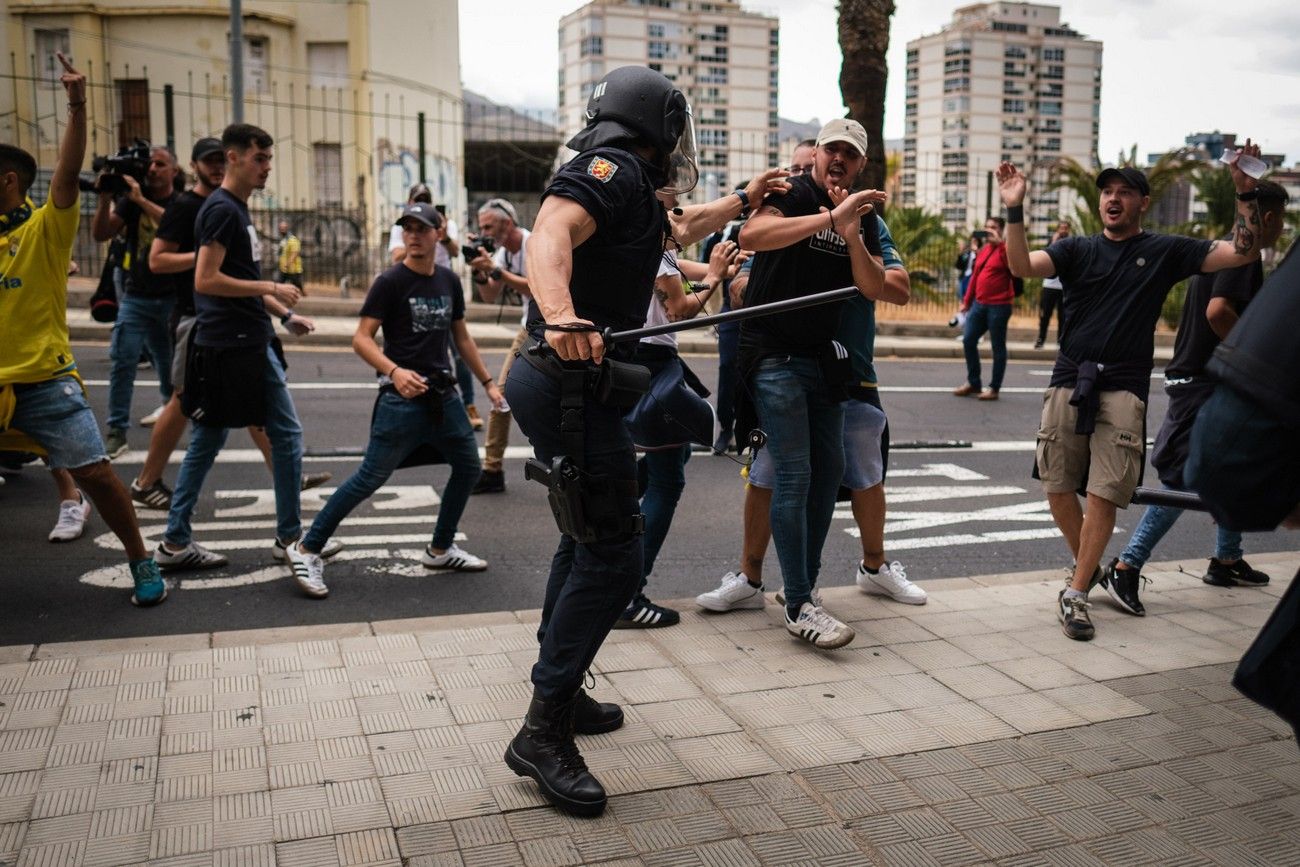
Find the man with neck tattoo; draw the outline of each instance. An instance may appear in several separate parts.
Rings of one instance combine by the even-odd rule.
[[[1055,611],[1066,635],[1073,640],[1091,640],[1096,632],[1088,612],[1087,591],[1101,580],[1100,561],[1114,529],[1117,508],[1127,508],[1143,473],[1145,440],[1145,417],[1154,353],[1154,332],[1166,294],[1181,279],[1246,265],[1259,257],[1262,222],[1255,181],[1234,162],[1231,172],[1238,199],[1238,215],[1231,241],[1212,241],[1146,232],[1141,221],[1150,204],[1150,185],[1143,172],[1131,167],[1104,169],[1097,177],[1102,233],[1058,239],[1046,249],[1029,252],[1024,225],[1025,176],[1009,161],[997,169],[1000,196],[1007,209],[1006,248],[1012,274],[1020,278],[1060,276],[1063,284],[1062,313],[1068,324],[1044,399],[1036,450],[1035,474],[1042,481],[1052,515],[1076,560],[1071,584],[1059,593]],[[1260,148],[1248,139],[1241,153],[1258,156]],[[1080,504],[1079,493],[1085,493],[1086,509]]]
[[[127,489],[113,472],[70,348],[66,311],[67,271],[79,219],[78,176],[86,150],[86,79],[61,52],[62,82],[67,98],[67,119],[46,203],[37,209],[28,194],[38,171],[33,156],[13,145],[0,144],[0,249],[8,254],[0,257],[0,431],[19,431],[47,454],[51,468],[68,470],[125,547],[134,586],[132,603],[142,606],[158,604],[168,595],[159,570],[145,548]]]

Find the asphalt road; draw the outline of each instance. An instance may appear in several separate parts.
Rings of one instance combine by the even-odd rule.
[[[430,532],[447,469],[438,466],[398,471],[384,490],[343,524],[337,536],[348,547],[325,571],[332,593],[324,602],[305,599],[270,553],[275,517],[269,474],[244,432],[234,432],[198,503],[195,539],[230,556],[229,568],[175,576],[171,598],[157,609],[139,610],[127,603],[129,582],[117,542],[98,515],[92,515],[82,540],[57,546],[45,541],[59,506],[49,475],[33,464],[0,487],[0,645],[379,619],[539,607],[556,532],[540,485],[523,480],[524,440],[516,429],[506,464],[508,492],[474,497],[462,521],[463,547],[489,560],[490,569],[480,574],[428,574],[417,561]],[[1012,362],[1000,402],[984,403],[947,394],[964,377],[961,363],[885,360],[880,367],[895,448],[890,465],[887,549],[914,580],[1062,567],[1070,561],[1029,470],[1046,364]],[[715,586],[723,573],[738,566],[742,486],[735,461],[699,453],[687,464],[687,487],[648,592],[655,599],[687,598]],[[326,495],[358,465],[374,395],[372,378],[350,352],[294,350],[289,356],[294,398],[306,431],[307,470],[330,470],[335,481],[303,497],[304,518],[310,520]],[[860,548],[848,509],[836,515],[824,554],[824,586],[850,584]],[[1156,551],[1155,559],[1209,557],[1214,530],[1207,516],[1188,513]],[[107,348],[83,344],[75,349],[100,419],[106,404]],[[147,431],[136,427],[128,434],[132,449],[113,464],[124,481],[134,477],[147,445]],[[1247,552],[1297,549],[1300,533],[1282,532],[1248,536]],[[139,372],[133,418],[156,406],[152,371]],[[1135,507],[1121,513],[1110,555],[1118,553],[1141,514]],[[160,538],[166,514],[142,510],[141,524],[152,545]],[[1164,398],[1157,382],[1148,419],[1153,432],[1164,412]],[[707,383],[716,379],[716,362],[698,357],[690,363]],[[970,447],[917,450],[907,443],[963,440]],[[768,589],[781,583],[774,553],[768,553]],[[501,353],[487,353],[490,369],[499,368]]]

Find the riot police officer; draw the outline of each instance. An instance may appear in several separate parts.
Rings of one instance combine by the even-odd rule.
[[[525,257],[533,295],[529,326],[531,339],[513,368],[505,393],[519,425],[530,441],[549,485],[551,502],[562,536],[551,565],[539,631],[539,658],[532,671],[534,694],[522,727],[507,749],[505,761],[518,775],[533,777],[545,797],[561,810],[578,815],[598,815],[605,807],[605,791],[584,764],[572,735],[612,731],[623,724],[623,711],[616,705],[594,701],[582,688],[583,678],[615,621],[638,587],[643,565],[634,448],[621,417],[649,381],[645,370],[626,363],[632,347],[605,344],[600,331],[642,326],[667,235],[683,246],[710,234],[772,192],[786,189],[780,169],[759,174],[746,188],[710,203],[667,212],[655,197],[656,189],[682,194],[695,187],[697,173],[690,106],[667,77],[641,66],[611,70],[594,88],[587,109],[587,126],[567,143],[578,155],[558,170],[545,192]]]

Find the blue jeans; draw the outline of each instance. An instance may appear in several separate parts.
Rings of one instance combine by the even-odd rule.
[[[109,428],[125,430],[129,427],[134,383],[142,351],[147,351],[158,377],[161,400],[164,404],[169,400],[172,390],[171,378],[172,342],[170,319],[175,300],[172,296],[160,298],[143,298],[127,292],[120,298],[117,318],[112,331],[109,355],[111,362],[107,423]]]
[[[543,701],[567,700],[575,694],[606,636],[635,593],[642,576],[642,537],[631,532],[589,544],[579,544],[570,536],[562,536],[552,560],[538,634],[540,655],[532,670],[532,682]],[[515,419],[533,447],[536,457],[549,465],[553,458],[567,452],[560,431],[560,384],[522,359],[512,367],[505,391]],[[586,472],[608,478],[598,485],[616,481],[631,489],[619,493],[619,510],[628,515],[637,514],[635,452],[620,411],[587,398],[584,410],[584,462]]]
[[[266,400],[266,433],[271,443],[273,484],[276,504],[277,538],[283,542],[296,541],[301,533],[300,502],[303,446],[302,429],[286,384],[285,371],[272,347],[266,346],[268,361],[265,374]],[[189,444],[178,474],[166,530],[163,537],[164,541],[175,546],[186,546],[192,539],[191,516],[207,473],[225,442],[227,429],[197,423],[192,425]]]
[[[784,594],[788,605],[796,607],[809,600],[820,569],[821,553],[832,519],[837,492],[843,472],[842,430],[843,420],[841,404],[832,399],[816,359],[786,356],[763,359],[752,379],[753,393],[775,472],[770,522],[784,581]]]
[[[1155,547],[1182,514],[1183,509],[1153,505],[1147,507],[1137,527],[1119,558],[1126,565],[1139,570],[1148,562]],[[1219,525],[1216,529],[1216,545],[1215,558],[1225,561],[1234,561],[1242,557],[1242,534]]]
[[[685,483],[684,467],[690,457],[691,449],[689,445],[646,453],[644,457],[648,481],[640,506],[644,515],[643,556],[643,575],[639,586],[643,590],[652,571],[658,554],[669,530]]]
[[[381,392],[376,403],[371,423],[370,438],[362,464],[330,497],[305,535],[303,545],[310,551],[319,552],[346,516],[381,487],[415,448],[423,444],[432,445],[445,457],[451,468],[451,474],[444,489],[430,547],[442,550],[452,545],[459,522],[481,469],[477,446],[464,406],[458,394],[449,390],[441,398],[443,421],[438,425],[427,399],[408,400],[390,391]]]
[[[992,377],[989,386],[995,391],[1001,389],[1008,358],[1006,341],[1008,325],[1013,305],[984,305],[974,301],[965,321],[963,337],[963,345],[967,369],[967,382],[976,389],[981,388],[981,368],[977,341],[987,331],[990,335],[993,359]]]
[[[10,427],[22,432],[45,448],[51,469],[76,469],[108,459],[93,412],[86,399],[80,383],[71,374],[43,382],[13,385],[16,403]]]

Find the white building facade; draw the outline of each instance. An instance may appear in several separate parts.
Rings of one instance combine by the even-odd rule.
[[[747,11],[731,0],[594,0],[561,19],[558,30],[559,57],[558,112],[560,131],[566,139],[585,125],[584,111],[592,89],[608,70],[627,65],[646,65],[663,73],[681,89],[693,108],[700,158],[701,183],[692,197],[703,201],[717,196],[762,170],[779,164],[777,101],[778,97],[779,25],[776,17]]]
[[[1048,190],[1048,168],[1061,157],[1070,157],[1089,167],[1096,163],[1103,43],[1082,36],[1060,20],[1059,6],[994,1],[957,8],[950,23],[939,32],[907,43],[905,135],[901,181],[903,203],[941,213],[946,227],[958,231],[980,226],[987,213],[1002,210],[992,173],[1003,159],[1014,161],[1030,178],[1031,188],[1026,210],[1031,238],[1045,239],[1057,219],[1073,216],[1075,196],[1067,190]]]

